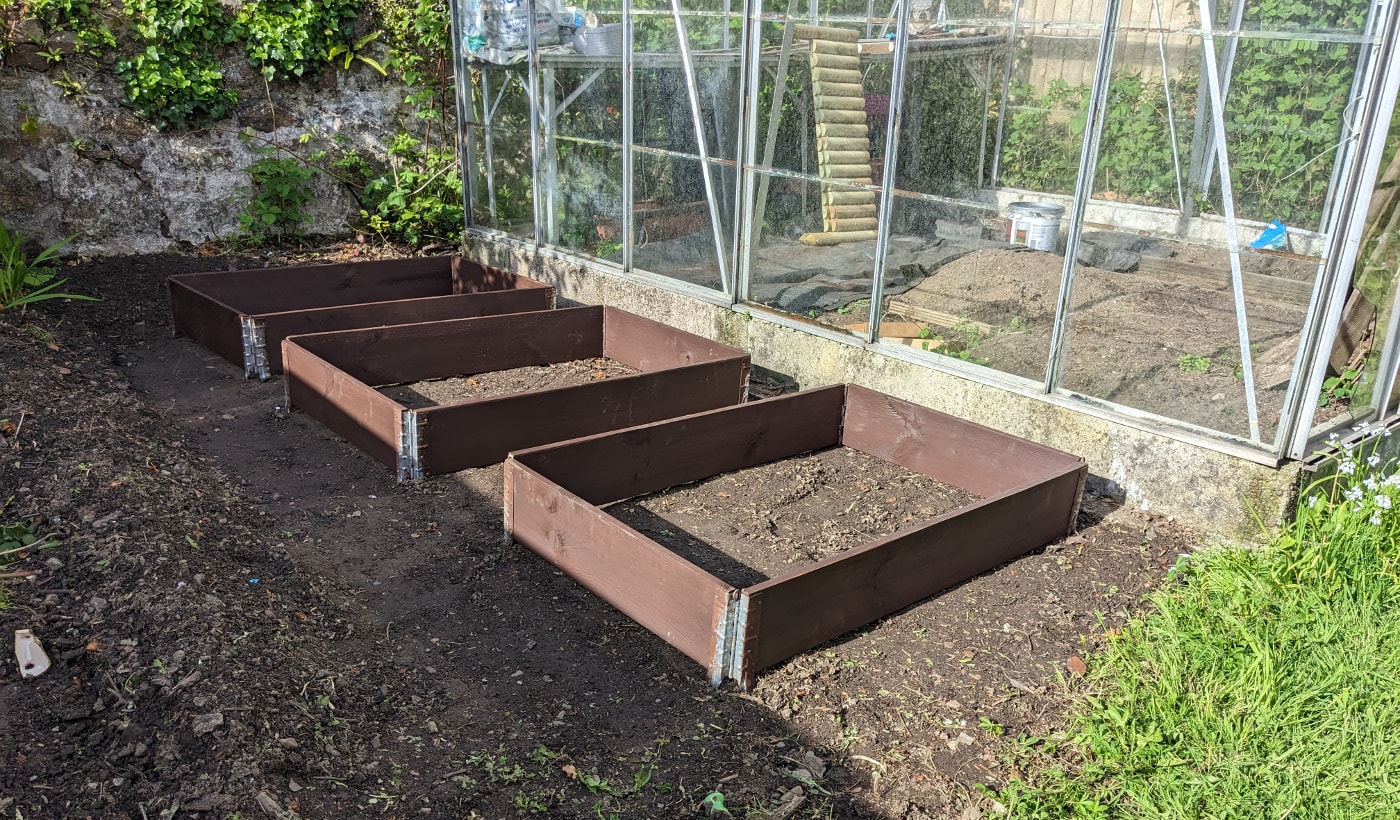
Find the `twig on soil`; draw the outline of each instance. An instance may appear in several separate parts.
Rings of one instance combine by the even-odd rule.
[[[28,570],[0,573],[0,580],[37,576],[42,574],[41,570],[35,569],[33,570]]]
[[[441,776],[438,781],[440,783],[444,782],[454,777],[469,773],[472,770],[468,768],[462,768],[447,773]]]

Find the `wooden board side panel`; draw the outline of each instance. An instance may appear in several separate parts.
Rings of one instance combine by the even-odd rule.
[[[505,270],[484,265],[455,255],[451,258],[450,275],[453,294],[471,294],[505,290],[549,288],[552,292],[552,286]]]
[[[778,397],[688,417],[671,419],[608,434],[515,454],[515,458],[595,504],[605,504],[836,444],[839,440],[843,389],[839,386]]]
[[[1069,511],[1077,501],[1079,473],[1071,473],[999,498],[992,499],[907,532],[899,533],[792,575],[768,581],[745,590],[751,597],[744,656],[746,676],[938,593],[1064,535]]]
[[[241,315],[234,309],[172,277],[169,281],[169,292],[171,304],[173,328],[176,334],[186,336],[243,369],[244,365],[242,338]]]
[[[844,444],[986,498],[1081,467],[1082,459],[1069,454],[871,390],[853,385],[848,387],[843,436]]]
[[[662,323],[612,308],[604,308],[604,342],[605,356],[646,372],[729,358],[748,357],[744,351],[706,339],[697,335],[677,330]]]
[[[181,279],[189,285],[249,314],[278,312],[379,301],[452,294],[451,257],[434,257],[241,270],[182,275]]]
[[[706,668],[712,667],[721,617],[733,589],[518,463],[507,460],[505,467],[505,503],[509,535],[559,568],[625,614]]]
[[[603,356],[601,308],[583,307],[551,311],[492,316],[363,329],[297,337],[299,343],[369,385],[382,385],[463,375]]]
[[[437,474],[499,462],[512,451],[736,404],[742,395],[746,360],[728,360],[659,372],[616,378],[582,385],[425,409],[419,412],[422,462],[426,474]]]
[[[387,466],[396,468],[403,407],[293,342],[283,342],[282,349],[287,391],[292,407],[301,410]]]
[[[281,372],[281,340],[293,335],[390,325],[408,324],[491,315],[549,310],[553,305],[553,288],[530,288],[421,298],[269,314],[258,317],[264,321],[269,366],[272,372]]]

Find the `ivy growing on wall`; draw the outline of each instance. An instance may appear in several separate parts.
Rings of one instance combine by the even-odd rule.
[[[138,52],[118,62],[118,73],[124,82],[127,100],[139,114],[159,127],[173,126],[184,127],[203,125],[226,115],[237,100],[237,92],[226,83],[218,61],[218,50],[234,40],[235,30],[217,0],[125,0],[125,9],[137,40]]]
[[[236,23],[248,59],[259,67],[268,80],[291,77],[299,78],[324,66],[337,46],[343,46],[355,40],[354,22],[363,3],[359,0],[247,0],[237,14]]]

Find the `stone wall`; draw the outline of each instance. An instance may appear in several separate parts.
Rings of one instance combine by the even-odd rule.
[[[9,227],[48,245],[72,235],[72,249],[87,254],[154,252],[179,245],[196,245],[235,234],[251,178],[242,169],[257,158],[256,149],[268,140],[295,146],[298,136],[310,131],[317,136],[297,151],[308,153],[338,134],[371,156],[384,157],[384,145],[403,116],[403,87],[358,64],[348,71],[327,66],[319,77],[291,86],[265,87],[258,72],[238,53],[223,60],[224,75],[241,93],[235,115],[201,131],[155,130],[125,106],[123,88],[111,64],[82,67],[70,59],[44,70],[42,61],[23,69],[14,58],[0,69],[0,218]],[[356,200],[342,184],[318,174],[308,234],[346,233],[346,220],[358,212]],[[256,139],[239,137],[249,129]]]

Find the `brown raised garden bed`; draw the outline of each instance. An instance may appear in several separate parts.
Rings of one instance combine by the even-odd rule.
[[[508,533],[708,669],[713,685],[731,677],[747,690],[758,671],[943,590],[1068,533],[1073,527],[1087,467],[1078,457],[860,387],[833,386],[513,453],[505,463],[505,520]],[[983,500],[741,590],[719,579],[611,516],[604,505],[838,444],[864,452],[973,494]]]
[[[610,307],[580,307],[556,310],[303,335],[284,340],[282,349],[289,406],[298,407],[397,472],[400,481],[499,462],[511,451],[731,405],[743,399],[750,361],[745,352]],[[412,409],[379,391],[377,387],[604,357],[641,372],[579,385],[531,391]]]
[[[245,377],[265,379],[282,370],[281,341],[289,335],[355,328],[549,309],[554,305],[554,289],[546,284],[452,256],[186,274],[168,278],[175,333],[188,336],[244,369]]]

